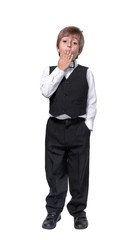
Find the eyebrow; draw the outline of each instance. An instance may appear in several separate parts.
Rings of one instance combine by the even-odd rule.
[[[78,41],[80,40],[76,37],[74,36],[73,36],[72,38]],[[66,35],[61,38],[64,38],[69,37],[69,35]]]

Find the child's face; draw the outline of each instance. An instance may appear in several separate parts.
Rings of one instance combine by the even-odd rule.
[[[82,52],[79,52],[79,37],[75,35],[67,35],[65,36],[61,39],[59,45],[59,49],[57,46],[57,50],[60,54],[60,55],[68,51],[72,54],[73,54],[73,59],[71,60],[75,60],[79,54]]]

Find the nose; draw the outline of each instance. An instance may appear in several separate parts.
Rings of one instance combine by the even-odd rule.
[[[67,47],[71,48],[71,41],[68,41],[67,46]]]

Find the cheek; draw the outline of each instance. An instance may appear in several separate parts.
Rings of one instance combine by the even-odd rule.
[[[80,53],[79,52],[79,48],[77,47],[73,49],[73,52],[76,54]]]
[[[77,50],[75,50],[74,53],[74,55],[78,55],[79,51]]]
[[[63,51],[64,46],[61,44],[59,46],[59,52]]]
[[[59,50],[61,52],[63,52],[67,50],[66,47],[60,47]]]

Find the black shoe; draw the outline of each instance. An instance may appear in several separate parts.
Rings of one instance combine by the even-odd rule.
[[[47,229],[52,229],[56,227],[56,223],[61,219],[61,217],[60,213],[50,212],[52,213],[48,213],[48,214],[42,225],[42,228]]]
[[[88,221],[86,217],[87,216],[78,216],[80,217],[75,217],[74,220],[74,227],[77,229],[84,229],[88,227]]]

